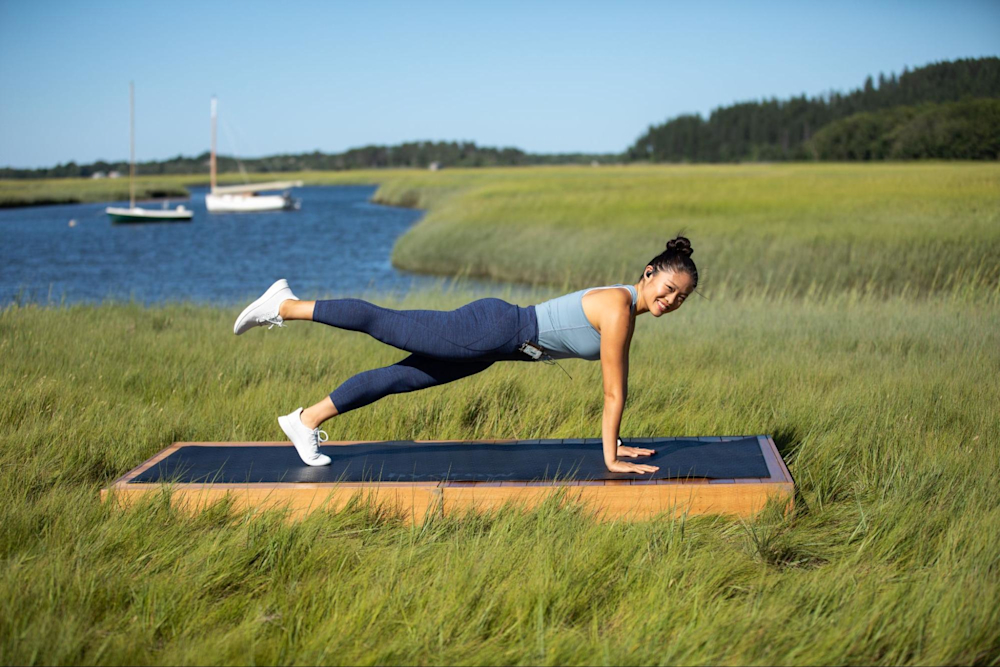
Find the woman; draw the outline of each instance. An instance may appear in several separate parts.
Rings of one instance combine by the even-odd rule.
[[[361,373],[348,379],[327,397],[307,409],[300,408],[277,420],[305,463],[312,466],[328,465],[332,460],[318,451],[326,436],[318,428],[327,419],[368,404],[390,394],[407,392],[447,383],[483,371],[497,361],[529,361],[543,359],[581,358],[601,361],[604,396],[602,431],[604,462],[611,472],[653,473],[658,467],[618,460],[651,455],[653,450],[619,445],[619,429],[627,393],[628,357],[636,316],[649,312],[656,318],[678,309],[697,285],[698,277],[689,240],[680,236],[666,243],[666,249],[650,261],[636,285],[615,285],[582,290],[525,309],[494,298],[481,299],[453,311],[393,311],[356,299],[301,301],[295,297],[285,280],[279,280],[241,313],[233,328],[237,336],[258,325],[282,326],[288,320],[309,320],[363,333],[412,354],[394,365]]]

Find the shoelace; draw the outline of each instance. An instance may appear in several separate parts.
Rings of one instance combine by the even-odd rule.
[[[317,429],[312,431],[313,441],[313,446],[318,449],[319,444],[323,443],[328,441],[328,434],[324,431]]]
[[[280,328],[284,328],[283,321],[280,316],[276,316],[273,318],[263,318],[258,320],[259,324],[267,323],[271,323],[267,330],[271,330],[274,326],[278,326]]]

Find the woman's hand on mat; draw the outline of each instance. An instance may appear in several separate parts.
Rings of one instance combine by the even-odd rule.
[[[655,472],[660,468],[646,464],[638,464],[621,461],[615,461],[610,463],[606,463],[608,470],[612,472],[625,473],[650,473]]]
[[[640,456],[647,456],[655,454],[655,450],[643,448],[620,445],[617,448],[617,457],[628,457],[632,458]]]

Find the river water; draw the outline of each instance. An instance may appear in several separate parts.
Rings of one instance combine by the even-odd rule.
[[[447,286],[446,280],[399,271],[390,264],[391,249],[399,236],[418,221],[423,212],[373,204],[369,201],[376,188],[367,186],[298,187],[293,194],[302,201],[301,210],[246,214],[207,214],[204,204],[205,188],[193,188],[190,201],[171,201],[170,208],[182,203],[195,213],[191,223],[112,224],[104,211],[108,203],[0,209],[0,308],[13,302],[66,303],[132,300],[147,304],[184,301],[233,305],[257,296],[277,278],[285,277],[300,298],[367,293],[403,294],[412,289]],[[144,208],[159,208],[161,203],[145,203]]]

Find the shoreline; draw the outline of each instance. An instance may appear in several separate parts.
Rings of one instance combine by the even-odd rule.
[[[106,200],[102,199],[98,200],[82,200],[78,199],[58,200],[43,200],[27,203],[0,201],[0,209],[10,209],[43,207],[67,205],[98,204],[106,204],[110,205],[115,202],[124,201],[119,199]],[[136,198],[136,204],[151,203],[156,203],[166,201],[188,202],[191,201],[191,195],[187,191],[184,195],[152,197],[140,199]]]
[[[887,295],[1000,291],[1000,268],[988,260],[1000,250],[1000,233],[990,212],[1000,207],[1000,166],[976,162],[922,163],[644,166],[597,169],[586,167],[536,167],[427,170],[399,169],[288,173],[308,186],[366,185],[377,188],[369,200],[374,204],[425,211],[419,221],[395,241],[390,258],[393,267],[417,274],[444,277],[456,276],[533,285],[562,286],[610,284],[632,278],[637,263],[644,263],[681,229],[693,240],[709,296],[745,291],[796,296],[854,291]],[[0,205],[14,190],[41,198],[71,184],[52,180],[31,182],[0,181]],[[202,177],[173,176],[140,183],[149,191],[185,188],[205,183]],[[73,199],[109,200],[93,183],[76,182],[78,189],[50,202],[54,205]],[[978,238],[976,249],[969,248],[968,238]]]
[[[55,178],[44,181],[18,181],[10,180],[0,181],[0,209],[26,208],[44,206],[109,203],[129,200],[129,192],[127,182],[122,186],[116,182],[113,187],[102,183],[91,184],[91,181],[59,183]],[[191,196],[187,187],[192,184],[164,183],[162,180],[136,184],[136,202],[157,202],[165,200],[189,200]]]

